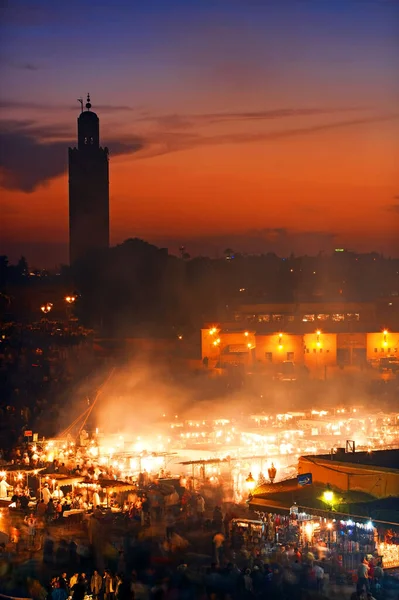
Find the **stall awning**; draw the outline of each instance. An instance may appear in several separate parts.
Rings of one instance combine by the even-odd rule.
[[[41,476],[42,483],[48,482],[49,483],[53,481],[55,482],[55,484],[61,487],[68,486],[73,486],[77,484],[82,481],[82,477],[71,476],[57,473],[52,473],[50,474],[46,474]]]
[[[81,485],[93,483],[96,483],[102,487],[102,488],[107,490],[107,493],[122,492],[129,491],[137,489],[135,485],[131,483],[127,482],[120,481],[114,480],[100,479],[97,481],[90,481],[80,480]]]
[[[13,473],[21,473],[26,475],[26,474],[30,475],[31,474],[37,474],[42,471],[45,470],[45,466],[40,468],[31,466],[21,465],[3,465],[1,466],[0,467],[0,472],[4,472],[12,474]]]

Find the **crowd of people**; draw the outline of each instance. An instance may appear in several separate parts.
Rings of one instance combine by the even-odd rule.
[[[66,568],[46,581],[37,577],[27,578],[26,591],[33,600],[85,600],[165,600],[296,600],[346,597],[351,600],[367,600],[398,599],[397,589],[390,594],[383,585],[384,575],[382,570],[368,568],[364,570],[365,560],[359,565],[356,589],[351,593],[349,587],[339,587],[333,582],[329,565],[315,559],[311,553],[292,552],[292,548],[281,548],[265,560],[259,557],[252,556],[236,561],[224,555],[219,562],[214,561],[205,565],[183,560],[174,561],[154,550],[154,539],[149,545],[144,543],[136,547],[135,554],[119,552],[119,559],[113,568],[98,569],[91,560],[75,563],[72,570],[68,561]],[[6,586],[1,591],[11,596],[17,592],[16,588]]]
[[[66,330],[66,323],[44,321],[36,323],[28,324],[13,323],[0,324],[0,460],[4,458],[8,459],[8,451],[23,442],[25,429],[31,429],[49,437],[55,435],[64,416],[64,404],[73,378],[74,384],[87,375],[92,367],[92,344],[88,343],[88,332],[79,327],[78,334]]]

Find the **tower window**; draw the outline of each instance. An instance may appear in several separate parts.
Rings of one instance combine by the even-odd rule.
[[[86,136],[84,139],[84,144],[87,145],[88,143],[88,139]]]
[[[92,146],[94,142],[94,138],[92,137],[90,137],[90,143]]]

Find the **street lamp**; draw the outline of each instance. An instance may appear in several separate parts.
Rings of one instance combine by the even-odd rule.
[[[388,334],[388,330],[385,329],[383,332],[383,346],[385,346],[385,348],[388,344],[387,338]]]
[[[272,463],[270,468],[268,470],[268,476],[271,484],[273,484],[276,477],[277,470],[276,469],[274,465],[274,463]]]
[[[256,484],[256,482],[252,475],[251,471],[248,476],[245,481],[246,481],[246,486],[249,492],[250,495],[251,493],[254,488]]]
[[[76,296],[74,296],[74,295],[70,296],[69,295],[65,297],[65,301],[69,304],[71,305],[72,304],[76,301]]]
[[[217,338],[217,339],[213,341],[213,346],[216,348],[214,349],[219,348],[219,368],[223,367],[222,366],[221,361],[221,342],[220,338]]]
[[[53,304],[51,303],[46,303],[40,307],[42,312],[45,314],[47,314],[52,310],[53,306]]]
[[[323,498],[324,502],[330,506],[331,510],[333,509],[334,499],[334,493],[331,489],[330,485],[328,484],[327,483],[327,487],[323,494]]]
[[[40,309],[44,315],[48,315],[49,311],[50,312],[53,307],[52,303],[50,302],[46,302],[46,304],[42,304],[40,308]]]
[[[283,349],[283,345],[282,340],[283,335],[281,332],[279,335],[278,345],[278,349],[281,350]]]

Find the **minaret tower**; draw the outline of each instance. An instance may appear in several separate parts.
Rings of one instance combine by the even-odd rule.
[[[71,266],[91,253],[109,247],[109,165],[108,148],[100,148],[99,129],[99,119],[96,113],[91,111],[90,94],[87,97],[86,110],[83,109],[83,100],[78,100],[81,104],[81,113],[78,118],[78,147],[69,148],[69,253]]]

